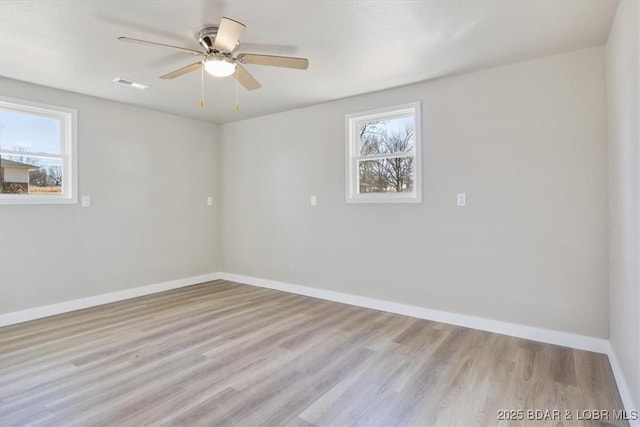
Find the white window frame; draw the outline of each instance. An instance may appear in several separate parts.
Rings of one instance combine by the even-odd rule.
[[[421,203],[422,199],[421,148],[422,143],[421,128],[422,114],[419,101],[410,103],[346,115],[345,119],[346,123],[346,175],[345,179],[346,189],[346,203]],[[359,174],[358,161],[365,159],[396,158],[401,156],[414,157],[414,184],[412,192],[394,193],[359,193]],[[414,149],[407,153],[371,156],[360,156],[360,150],[359,131],[361,123],[376,120],[382,120],[402,117],[413,116]]]
[[[56,119],[60,121],[61,143],[60,154],[44,153],[28,153],[4,149],[0,149],[0,154],[22,156],[29,156],[61,160],[63,172],[63,193],[54,195],[30,194],[6,194],[0,193],[0,205],[29,204],[73,204],[77,203],[77,118],[77,110],[64,107],[1,96],[0,101],[0,108],[18,112]]]

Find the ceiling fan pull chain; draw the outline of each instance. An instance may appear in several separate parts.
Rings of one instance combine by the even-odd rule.
[[[239,109],[238,94],[238,68],[236,65],[235,70],[235,105],[234,107],[235,111],[238,111]]]
[[[205,107],[206,103],[205,104],[204,93],[204,65],[202,65],[201,68],[201,99],[200,103],[201,107]]]

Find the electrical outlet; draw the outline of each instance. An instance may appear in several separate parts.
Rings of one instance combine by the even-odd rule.
[[[457,193],[457,206],[462,207],[466,206],[466,193]]]

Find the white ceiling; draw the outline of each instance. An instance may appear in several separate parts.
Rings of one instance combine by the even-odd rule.
[[[178,1],[21,1],[1,0],[0,5],[0,75],[25,81],[104,98],[215,123],[229,122],[468,71],[604,44],[617,4],[615,0],[550,1],[546,0],[460,1]],[[200,107],[200,72],[194,72],[173,80],[160,80],[158,76],[193,62],[193,56],[155,48],[119,42],[117,36],[125,36],[198,49],[194,34],[206,24],[217,24],[223,15],[247,24],[239,52],[309,57],[311,67],[306,71],[250,65],[245,66],[264,86],[251,93],[240,87],[240,111],[233,110],[235,87],[233,78],[205,77],[206,108]],[[141,91],[112,83],[117,76],[152,85],[150,89]]]

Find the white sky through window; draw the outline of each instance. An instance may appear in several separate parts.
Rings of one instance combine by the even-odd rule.
[[[60,141],[60,121],[54,118],[33,116],[32,114],[21,114],[16,112],[3,110],[5,111],[0,111],[0,147],[6,150],[23,151],[32,153],[37,152],[59,154],[61,146]]]

